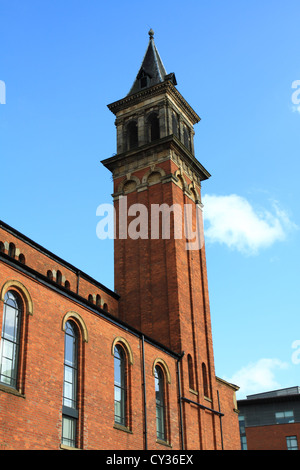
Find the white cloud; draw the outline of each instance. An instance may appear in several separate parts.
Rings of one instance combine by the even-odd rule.
[[[203,196],[205,235],[207,242],[226,244],[230,248],[235,249],[246,254],[255,254],[259,249],[269,247],[275,242],[284,240],[289,230],[296,227],[290,220],[286,212],[280,209],[277,203],[273,203],[272,212],[266,210],[256,211],[246,199],[234,194],[225,196],[207,195]]]
[[[286,369],[290,366],[278,359],[272,358],[264,358],[259,360],[255,363],[251,363],[237,371],[231,378],[223,378],[228,381],[240,387],[238,394],[244,397],[247,395],[265,392],[282,388],[275,378],[276,371]]]

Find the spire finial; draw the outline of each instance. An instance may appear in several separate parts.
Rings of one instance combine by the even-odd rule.
[[[151,28],[148,33],[150,38],[150,40],[152,40],[154,36],[154,31],[151,29],[153,28]]]

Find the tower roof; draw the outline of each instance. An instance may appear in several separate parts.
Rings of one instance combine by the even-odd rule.
[[[141,90],[163,82],[167,76],[167,73],[157,49],[154,42],[154,33],[151,28],[148,34],[150,38],[147,49],[145,54],[140,68],[135,80],[127,96],[134,94]],[[176,84],[176,80],[174,74],[169,74],[168,79],[172,75],[172,79],[175,86]]]

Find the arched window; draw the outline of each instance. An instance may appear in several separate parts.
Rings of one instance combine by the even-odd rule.
[[[5,251],[5,247],[3,242],[0,242],[0,252],[4,253]]]
[[[187,357],[188,361],[188,365],[189,383],[189,388],[193,390],[195,389],[194,382],[194,376],[193,363],[192,358],[190,354],[189,353]]]
[[[124,194],[127,194],[134,191],[135,190],[137,185],[136,181],[130,180],[129,180],[125,182],[123,188]]]
[[[14,244],[12,243],[9,244],[9,249],[8,254],[10,257],[15,258],[15,254],[16,248]]]
[[[90,294],[89,293],[88,300],[90,303],[93,303],[93,296]]]
[[[22,254],[20,254],[19,257],[19,261],[23,264],[25,264],[25,256]]]
[[[56,281],[60,286],[62,282],[62,275],[60,271],[57,271],[56,277]]]
[[[196,202],[198,198],[197,195],[196,191],[192,188],[191,187],[190,192],[191,196],[193,201]]]
[[[127,127],[127,135],[128,145],[128,149],[131,149],[137,147],[138,143],[138,129],[137,122],[135,121],[133,121],[129,123]]]
[[[164,379],[164,375],[162,370],[159,366],[155,366],[155,385],[156,407],[156,426],[157,438],[162,440],[166,440],[166,431],[165,420],[166,412],[165,408]]]
[[[66,322],[65,329],[65,340],[64,363],[64,373],[63,396],[62,425],[62,444],[72,447],[76,447],[78,424],[78,391],[77,393],[78,385],[78,338],[79,338],[77,326],[74,322],[70,320]]]
[[[47,273],[47,278],[51,280],[53,280],[53,272],[50,270],[48,270]]]
[[[127,398],[126,381],[126,357],[123,349],[120,345],[116,345],[114,349],[114,405],[115,423],[126,426],[126,411],[127,407],[126,404]]]
[[[209,389],[208,384],[207,371],[205,363],[202,363],[202,370],[203,388],[204,396],[209,398]]]
[[[108,311],[108,307],[107,303],[104,303],[103,306],[103,310]]]
[[[66,287],[69,291],[70,289],[70,283],[67,279],[65,282],[65,289]]]
[[[148,119],[149,127],[149,138],[150,142],[154,141],[160,138],[160,134],[159,119],[157,114],[156,113],[152,113]]]
[[[96,305],[99,307],[101,307],[101,296],[98,294],[97,293],[96,300]]]
[[[4,301],[2,331],[1,340],[0,363],[0,382],[17,389],[18,370],[20,341],[20,336],[22,309],[22,305],[20,297],[13,291],[9,291],[5,294]]]

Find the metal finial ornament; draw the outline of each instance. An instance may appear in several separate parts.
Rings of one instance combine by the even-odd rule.
[[[154,32],[151,28],[148,33],[151,40],[152,38],[153,40],[154,34]]]

